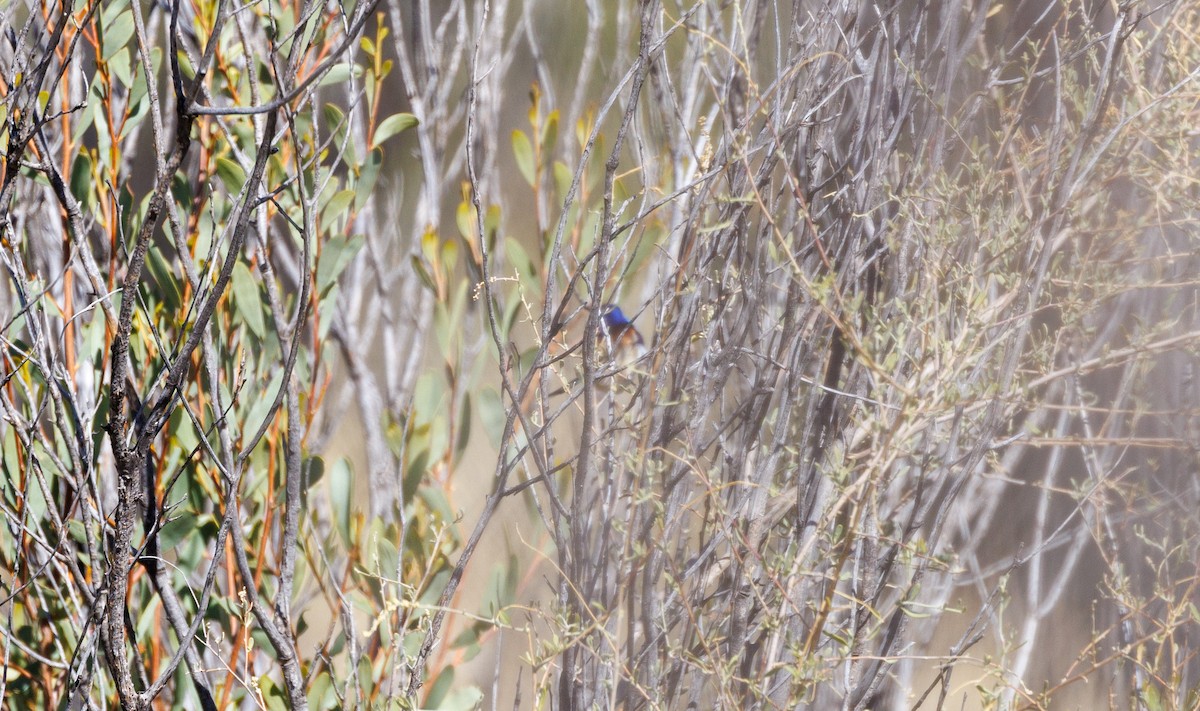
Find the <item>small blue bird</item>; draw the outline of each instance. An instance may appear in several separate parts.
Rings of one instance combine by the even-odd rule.
[[[623,367],[629,366],[646,354],[646,348],[642,337],[634,325],[618,306],[610,303],[603,307],[601,313],[601,328],[600,339],[607,349],[607,355],[614,364]]]

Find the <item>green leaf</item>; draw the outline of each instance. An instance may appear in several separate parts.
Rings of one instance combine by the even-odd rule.
[[[450,577],[451,571],[447,569],[443,569],[436,573],[426,587],[418,601],[418,608],[424,614],[436,604]]]
[[[438,264],[439,254],[439,238],[436,232],[429,230],[422,235],[421,244],[422,253],[428,262],[432,265]]]
[[[308,690],[307,697],[310,708],[319,709],[335,708],[337,699],[331,678],[327,671],[321,671],[315,678]]]
[[[505,251],[509,262],[517,271],[524,289],[535,291],[540,287],[537,276],[538,267],[530,257],[522,245],[515,239],[508,236],[505,240]]]
[[[325,463],[323,457],[319,456],[312,456],[307,459],[307,478],[306,482],[307,488],[311,488],[322,479],[325,473]]]
[[[556,188],[560,197],[565,197],[568,192],[574,177],[572,171],[568,168],[566,164],[560,161],[555,161],[553,165],[553,170]]]
[[[448,273],[452,273],[457,266],[459,254],[459,243],[453,240],[447,240],[442,246],[442,263],[445,267]]]
[[[97,107],[105,101],[101,94],[100,87],[96,82],[97,78],[93,76],[93,84],[86,96],[86,104],[80,112],[76,114],[71,136],[73,145],[80,145],[83,134],[94,126],[96,122]],[[6,129],[7,125],[7,112],[5,109],[3,116],[5,123],[1,128]],[[2,132],[7,136],[7,129]]]
[[[142,69],[142,65],[140,59],[136,63],[137,69],[130,92],[129,103],[132,106],[137,106],[147,94],[148,90],[148,86],[145,73]],[[151,50],[151,66],[153,70],[161,65],[162,49],[156,47]]]
[[[318,314],[320,318],[320,324],[318,328],[318,337],[323,343],[333,322],[338,309],[338,301],[340,290],[335,282],[329,289],[328,293],[320,296],[320,300],[318,306]]]
[[[484,597],[480,607],[482,616],[496,617],[504,607],[511,603],[510,583],[508,582],[512,575],[508,568],[514,563],[513,556],[509,560],[498,561],[493,567],[489,582],[483,592]]]
[[[455,690],[445,697],[440,706],[441,711],[470,711],[478,707],[484,696],[481,690],[473,685],[468,687],[460,688]]]
[[[260,340],[265,339],[266,329],[264,314],[264,304],[259,289],[258,283],[247,266],[242,262],[237,262],[233,268],[231,284],[232,296],[235,307],[253,334]]]
[[[346,136],[349,124],[342,109],[332,104],[326,104],[322,111],[327,130],[331,138],[328,148],[323,150],[322,155],[333,154],[344,151],[341,156],[343,161],[352,168],[357,168],[358,164],[355,149],[355,142],[351,140],[347,141]]]
[[[365,238],[362,234],[350,237],[336,236],[329,239],[323,247],[317,269],[317,290],[320,295],[335,284],[342,273],[365,243]]]
[[[358,180],[354,185],[355,199],[354,204],[356,210],[361,210],[373,194],[378,178],[383,158],[382,150],[377,148],[369,152],[360,169]]]
[[[341,190],[330,198],[322,210],[319,228],[320,233],[326,233],[335,220],[342,216],[348,209],[355,197],[355,192],[352,190]]]
[[[379,147],[384,141],[393,136],[416,126],[419,122],[417,118],[412,114],[408,113],[398,113],[389,117],[380,123],[375,132],[371,148]]]
[[[224,157],[218,157],[216,160],[216,171],[219,178],[224,184],[231,195],[236,195],[240,193],[246,179],[245,171],[234,161]]]
[[[412,398],[411,416],[417,425],[427,425],[432,422],[436,415],[443,410],[445,390],[444,382],[437,372],[429,370],[422,373],[417,382]]]
[[[271,414],[271,409],[283,384],[282,378],[283,374],[282,369],[276,369],[269,384],[258,397],[247,398],[249,406],[241,418],[243,433],[247,436],[251,436],[258,430]]]
[[[172,550],[187,537],[196,533],[197,529],[197,516],[185,513],[165,523],[158,533],[159,551],[167,551]]]
[[[72,166],[69,178],[70,192],[79,203],[81,208],[86,210],[91,205],[92,199],[92,162],[86,151],[80,151],[76,156]]]
[[[155,599],[148,603],[138,618],[135,628],[137,634],[139,638],[145,638],[151,635],[151,629],[155,622],[160,611],[161,600]]]
[[[484,219],[484,228],[488,236],[488,247],[490,251],[494,244],[495,235],[499,229],[502,215],[499,205],[492,204],[485,210]]]
[[[145,100],[145,93],[143,92],[142,100],[136,103],[131,102],[130,105],[134,111],[126,120],[122,127],[122,131],[119,138],[124,139],[130,135],[144,119],[149,113],[149,102]],[[135,87],[137,83],[141,79],[135,79]]]
[[[519,130],[514,130],[512,136],[513,149],[517,164],[520,171],[529,185],[533,186],[535,182],[535,165],[532,145],[527,135]]]
[[[125,11],[116,16],[112,21],[104,23],[101,54],[102,58],[107,59],[111,57],[128,43],[134,32],[134,21],[132,12]]]
[[[109,60],[109,67],[119,84],[126,87],[132,87],[133,83],[133,68],[131,64],[129,49],[126,47],[121,47]],[[133,106],[132,100],[129,105]]]
[[[522,304],[519,299],[509,299],[504,308],[500,325],[501,327],[501,333],[504,341],[508,341],[516,321],[517,316],[521,308]]]
[[[152,245],[148,250],[146,263],[149,271],[156,284],[157,288],[148,294],[153,302],[154,299],[161,299],[161,303],[172,311],[178,309],[182,304],[182,294],[173,269],[167,261],[161,249]]]
[[[429,708],[434,709],[441,708],[442,701],[445,699],[453,683],[455,675],[455,668],[452,666],[446,666],[436,678],[430,688],[424,704]]]
[[[416,494],[420,484],[428,467],[429,453],[427,449],[422,449],[413,456],[404,474],[402,484],[402,501],[404,505],[408,504]]]
[[[428,271],[419,256],[415,254],[411,256],[411,262],[415,271],[422,282],[430,291],[436,291],[436,287],[434,282]]]
[[[335,524],[341,534],[344,543],[349,546],[351,542],[350,526],[352,491],[352,475],[348,462],[344,457],[339,457],[334,463],[328,477],[332,510]]]
[[[553,110],[547,117],[543,125],[541,141],[543,155],[547,155],[551,154],[557,139],[559,123],[559,110]]]
[[[189,207],[192,201],[193,195],[191,188],[190,181],[181,173],[177,173],[172,179],[171,191],[174,198],[179,205],[185,207]],[[146,195],[147,204],[151,195]],[[143,213],[144,215],[145,206],[143,206]]]
[[[168,435],[173,441],[172,449],[180,450],[184,453],[189,454],[199,445],[200,440],[196,434],[194,425],[189,417],[187,417],[183,408],[177,408],[171,415],[167,429]]]
[[[357,64],[351,65],[340,63],[333,66],[319,82],[317,86],[326,86],[348,82],[352,74],[356,77],[361,77],[363,73],[363,67]]]
[[[476,233],[476,212],[473,206],[467,200],[463,200],[458,206],[456,210],[456,224],[462,237],[467,240],[473,240]]]
[[[492,628],[492,625],[486,621],[478,620],[458,634],[450,644],[450,648],[455,649],[465,649],[464,657],[464,661],[468,661],[478,654],[480,639],[484,633]]]
[[[266,707],[268,711],[287,711],[289,704],[284,691],[271,679],[269,675],[264,674],[258,678],[259,688],[266,703]],[[270,642],[266,640],[264,634],[264,640],[256,640],[264,645],[265,647],[270,648]]]
[[[376,539],[376,552],[378,563],[378,574],[385,577],[390,577],[395,575],[399,566],[399,554],[394,543],[388,537],[380,537]]]
[[[195,79],[195,68],[192,66],[190,57],[186,51],[181,50],[175,53],[180,72],[186,79],[191,80]]]
[[[326,104],[322,110],[322,117],[326,125],[327,130],[336,130],[343,127],[345,115],[341,108],[333,104]]]
[[[470,393],[464,395],[462,408],[460,412],[458,427],[458,435],[455,448],[455,456],[460,458],[469,441],[470,436],[472,417],[472,411]]]

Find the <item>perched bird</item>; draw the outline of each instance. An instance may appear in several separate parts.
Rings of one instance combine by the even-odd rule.
[[[600,340],[605,347],[610,361],[618,367],[628,367],[647,353],[642,336],[630,320],[616,304],[606,304],[601,311],[601,325]]]

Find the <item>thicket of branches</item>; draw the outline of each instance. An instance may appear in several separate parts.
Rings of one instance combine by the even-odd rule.
[[[1200,524],[1196,150],[1200,7],[1184,2],[996,5],[742,2],[407,2],[19,0],[0,9],[0,260],[0,410],[3,414],[0,561],[0,696],[17,708],[601,708],[1195,708],[1200,702],[1197,595]],[[609,302],[633,316],[647,349],[636,360],[615,354],[602,322]],[[510,547],[498,564],[480,552],[500,538]]]

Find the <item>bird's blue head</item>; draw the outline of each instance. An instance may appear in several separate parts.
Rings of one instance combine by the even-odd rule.
[[[607,304],[602,308],[601,315],[604,328],[606,332],[613,333],[621,330],[626,327],[632,326],[632,322],[628,319],[619,306],[612,304]]]
[[[601,337],[608,342],[610,347],[615,347],[614,355],[620,360],[632,360],[640,356],[644,350],[642,337],[632,322],[616,304],[606,304],[601,311]]]

